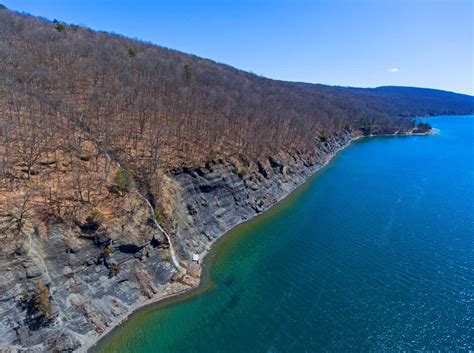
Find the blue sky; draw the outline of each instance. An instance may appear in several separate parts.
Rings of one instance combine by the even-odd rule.
[[[404,85],[444,89],[474,95],[474,48],[473,44],[474,12],[472,0],[253,0],[134,0],[0,0],[8,8],[71,23],[85,25],[95,29],[115,32],[208,58],[275,79],[349,86],[370,87],[384,85]]]

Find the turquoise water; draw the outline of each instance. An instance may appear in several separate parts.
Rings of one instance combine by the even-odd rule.
[[[140,311],[105,339],[97,349],[101,352],[287,352],[397,350],[474,350],[474,117],[443,117],[428,120],[441,132],[436,136],[365,138],[344,151],[326,168],[296,193],[263,216],[238,228],[218,243],[206,262],[207,277],[202,290],[179,300],[152,306]]]

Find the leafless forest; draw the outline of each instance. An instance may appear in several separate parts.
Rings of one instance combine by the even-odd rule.
[[[368,134],[389,133],[409,129],[415,115],[464,114],[473,112],[473,97],[433,90],[389,87],[373,89],[346,88],[277,81],[261,77],[201,58],[120,36],[16,13],[0,8],[0,216],[6,229],[21,231],[26,217],[34,207],[45,217],[62,218],[86,204],[97,207],[114,192],[110,186],[124,179],[116,165],[104,157],[105,150],[143,187],[149,188],[157,184],[160,174],[182,166],[202,164],[217,158],[245,161],[256,161],[284,151],[296,151],[308,154],[314,153],[315,141],[327,139],[330,135],[345,130]],[[132,182],[126,180],[124,190]]]

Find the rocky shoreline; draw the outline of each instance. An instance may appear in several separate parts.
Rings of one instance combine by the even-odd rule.
[[[13,256],[0,257],[0,273],[5,274],[0,282],[0,295],[5,299],[0,304],[0,327],[5,334],[0,339],[0,352],[38,352],[48,350],[85,352],[141,307],[187,292],[199,286],[201,275],[201,261],[209,252],[213,243],[237,225],[252,219],[277,203],[303,184],[309,177],[329,163],[336,154],[362,136],[346,132],[318,142],[315,154],[311,157],[296,152],[281,154],[245,169],[220,159],[201,168],[183,168],[170,174],[171,189],[168,230],[181,263],[188,270],[185,275],[178,275],[170,260],[166,238],[150,223],[147,206],[131,195],[124,201],[133,212],[124,224],[117,225],[122,231],[111,228],[102,234],[84,235],[60,225],[49,230],[48,234],[37,234],[29,248],[11,249]],[[50,286],[54,314],[51,322],[37,326],[34,315],[18,305],[25,287],[33,290],[32,283],[40,279]],[[103,241],[111,245],[111,252],[104,255]],[[120,268],[112,277],[111,270]]]
[[[87,342],[81,347],[80,351],[85,351],[93,347],[109,333],[122,323],[126,321],[129,316],[137,310],[149,305],[184,294],[197,288],[202,284],[200,276],[202,269],[200,265],[205,257],[212,249],[212,244],[240,224],[252,220],[253,218],[266,211],[288,196],[305,182],[309,177],[323,168],[335,157],[338,152],[347,147],[362,136],[353,137],[351,133],[341,140],[327,145],[331,148],[324,153],[325,157],[321,162],[310,166],[311,169],[302,173],[297,182],[292,183],[291,187],[271,202],[265,207],[259,209],[247,219],[245,213],[240,220],[230,217],[226,220],[231,224],[228,229],[219,234],[210,229],[210,233],[214,236],[212,240],[195,243],[187,248],[180,246],[180,255],[188,260],[188,269],[191,268],[193,275],[189,277],[193,280],[187,282],[190,286],[186,288],[171,285],[165,290],[166,294],[160,293],[154,298],[142,303],[131,311],[115,325],[108,328],[98,339]],[[203,177],[209,174],[195,171],[185,170],[179,172],[177,175],[184,173],[196,178],[195,172],[206,180],[213,179],[212,175],[207,178]],[[182,181],[182,185],[186,190],[186,184],[190,190],[198,190],[208,183],[201,180],[198,187],[189,188],[189,181]],[[192,251],[199,251],[199,264],[190,262]],[[224,164],[221,166],[217,167],[221,175],[226,175],[226,172],[222,172],[221,168],[232,168]],[[181,174],[177,180],[187,180]],[[219,229],[218,225],[214,223],[212,229]],[[188,199],[196,201],[193,197],[187,195]],[[212,236],[207,234],[206,239],[207,239]],[[194,180],[193,185],[196,186],[196,181]],[[199,229],[191,227],[188,229]],[[230,185],[225,184],[224,188]],[[190,251],[186,255],[186,250]],[[179,242],[175,244],[183,244]],[[216,183],[215,178],[213,183]],[[182,224],[180,226],[184,228]]]

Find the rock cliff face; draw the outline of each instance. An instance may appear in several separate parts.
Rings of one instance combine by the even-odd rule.
[[[37,229],[30,236],[15,242],[2,238],[2,255],[0,259],[0,330],[0,347],[26,348],[30,351],[71,351],[79,348],[86,342],[100,335],[106,328],[115,324],[138,304],[154,296],[169,282],[174,270],[169,261],[164,237],[151,226],[148,209],[135,195],[129,194],[123,200],[124,214],[123,223],[96,230],[85,229],[72,225],[56,224],[43,233]],[[49,290],[49,299],[52,306],[52,312],[45,318],[37,301],[37,283],[44,283]]]
[[[124,319],[129,313],[150,300],[189,289],[197,283],[191,279],[200,275],[191,261],[194,254],[205,255],[214,241],[236,225],[257,215],[287,195],[327,162],[338,150],[349,144],[353,136],[348,132],[319,143],[315,156],[310,157],[297,153],[280,155],[258,163],[242,167],[220,160],[201,168],[184,168],[176,171],[168,176],[174,186],[173,204],[168,206],[168,226],[176,249],[183,264],[188,267],[188,275],[179,278],[170,260],[166,238],[153,226],[147,206],[133,192],[123,198],[123,217],[111,224],[95,229],[74,225],[56,224],[45,230],[36,229],[22,240],[2,239],[2,251],[0,260],[0,348],[7,347],[12,350],[43,351],[65,351],[82,350]],[[38,287],[45,284],[49,291],[46,297],[52,310],[44,316],[45,305],[38,296]]]
[[[329,141],[319,143],[315,156],[311,157],[296,153],[292,154],[282,154],[251,166],[246,169],[221,161],[196,169],[183,169],[174,173],[173,178],[179,185],[179,200],[173,216],[176,245],[182,258],[189,260],[193,254],[199,254],[201,258],[208,251],[211,244],[226,232],[238,224],[252,218],[268,208],[286,196],[305,181],[308,177],[318,170],[338,151],[349,144],[353,136],[349,132],[334,137]]]

